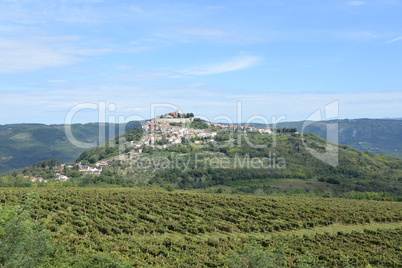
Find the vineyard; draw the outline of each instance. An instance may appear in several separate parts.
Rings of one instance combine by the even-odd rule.
[[[114,267],[129,266],[157,266],[188,267],[207,266],[212,267],[231,266],[230,261],[240,257],[249,249],[261,247],[262,251],[274,254],[271,259],[277,258],[278,265],[293,267],[306,265],[331,266],[363,266],[370,264],[374,266],[398,267],[402,258],[402,203],[387,202],[333,199],[287,197],[270,197],[202,194],[173,191],[169,192],[158,187],[133,189],[125,188],[43,188],[39,189],[7,188],[0,189],[0,205],[12,206],[23,203],[28,193],[32,193],[38,197],[31,214],[32,221],[43,223],[52,233],[53,240],[60,250],[54,253],[49,262],[50,266],[73,266],[77,265],[99,267],[110,266]],[[343,227],[344,231],[335,230]]]

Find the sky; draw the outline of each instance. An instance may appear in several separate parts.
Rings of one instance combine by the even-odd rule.
[[[205,1],[149,0],[145,1],[81,0],[0,0],[0,124],[23,123],[40,123],[51,124],[124,121],[145,119],[176,109],[193,114],[210,121],[256,122],[266,120],[296,121],[309,119],[318,109],[322,119],[341,118],[402,118],[402,1],[394,0],[340,1],[297,1],[255,0]],[[336,112],[325,113],[325,108],[336,103]]]

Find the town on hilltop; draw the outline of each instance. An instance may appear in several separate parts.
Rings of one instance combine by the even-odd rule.
[[[136,142],[131,142],[131,145],[141,151],[141,148],[146,145],[152,148],[161,149],[167,148],[168,145],[177,144],[181,144],[186,141],[190,141],[196,144],[201,144],[210,142],[214,142],[219,129],[226,129],[230,128],[253,131],[257,131],[256,127],[250,126],[242,126],[205,122],[198,118],[194,118],[194,113],[181,113],[177,112],[169,113],[164,115],[158,116],[154,119],[147,121],[142,127],[144,131],[144,134],[140,141]],[[258,129],[260,133],[272,134],[271,129]]]
[[[272,134],[274,129],[268,128],[257,128],[253,126],[245,125],[235,125],[202,121],[200,118],[195,118],[194,113],[181,113],[177,111],[158,116],[142,125],[142,136],[136,141],[131,141],[125,145],[127,149],[131,147],[133,151],[124,153],[124,161],[130,161],[141,156],[145,147],[162,150],[170,146],[185,146],[191,144],[201,145],[216,142],[229,142],[230,140],[228,133],[230,131],[237,130],[255,132],[262,134]],[[101,175],[105,169],[109,168],[111,163],[113,164],[116,159],[112,157],[111,159],[97,159],[93,161],[80,161],[70,164],[57,164],[55,159],[40,162],[35,166],[47,167],[53,167],[54,180],[56,183],[70,181],[70,175],[76,176],[83,175]],[[48,183],[49,178],[44,178],[40,176],[29,176],[25,175],[24,178],[29,180],[33,183]],[[224,133],[225,138],[218,137]]]

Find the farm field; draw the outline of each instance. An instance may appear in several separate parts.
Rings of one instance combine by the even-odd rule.
[[[47,262],[49,266],[108,267],[154,266],[187,267],[232,267],[235,260],[242,261],[249,252],[264,252],[276,266],[289,267],[306,267],[302,265],[324,267],[341,266],[364,267],[369,264],[380,267],[399,267],[402,256],[401,248],[402,240],[402,204],[397,202],[312,198],[243,196],[235,195],[190,193],[182,191],[167,191],[158,187],[134,188],[39,188],[35,189],[9,188],[0,190],[0,201],[2,206],[12,206],[23,203],[28,194],[38,197],[31,214],[32,221],[43,223],[52,233],[52,239],[57,249]]]

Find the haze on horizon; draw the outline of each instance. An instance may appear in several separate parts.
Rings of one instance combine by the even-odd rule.
[[[254,114],[268,117],[284,115],[288,121],[305,120],[314,112],[335,101],[339,100],[339,118],[400,118],[402,103],[402,52],[402,32],[400,28],[400,13],[402,2],[397,0],[381,1],[310,1],[307,5],[296,1],[168,1],[148,1],[54,0],[8,0],[0,2],[0,124],[17,123],[33,123],[62,124],[69,109],[78,104],[106,102],[117,108],[108,114],[151,118],[150,105],[168,103],[178,106],[184,111],[202,115],[210,119],[221,114],[236,119],[238,101],[242,104],[243,121]],[[99,120],[97,111],[87,110],[78,113],[73,122],[93,122]]]

